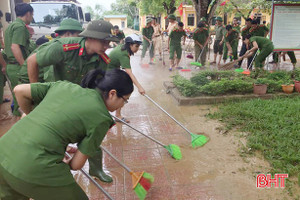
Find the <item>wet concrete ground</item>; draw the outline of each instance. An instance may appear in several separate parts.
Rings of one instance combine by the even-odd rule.
[[[221,135],[219,129],[222,125],[215,121],[207,119],[205,115],[216,108],[212,106],[186,106],[182,107],[176,106],[175,101],[163,90],[162,81],[171,80],[170,76],[178,72],[168,72],[168,61],[165,68],[159,60],[157,64],[144,67],[140,66],[140,51],[137,55],[133,56],[131,61],[134,73],[146,91],[146,93],[161,105],[172,115],[194,133],[203,133],[209,136],[211,140],[203,147],[194,150],[190,145],[191,137],[153,104],[135,90],[127,104],[122,111],[123,116],[130,120],[130,124],[145,133],[157,139],[165,144],[176,144],[180,146],[183,156],[183,160],[177,161],[170,157],[165,149],[126,126],[119,123],[109,131],[102,145],[134,171],[145,171],[152,174],[156,179],[148,193],[147,199],[160,200],[174,199],[183,200],[187,199],[196,200],[209,200],[272,199],[290,199],[285,190],[272,188],[268,189],[257,189],[255,178],[258,173],[269,173],[270,165],[260,156],[243,158],[239,154],[245,143],[244,139],[236,136],[234,132]],[[105,169],[114,179],[113,183],[108,184],[98,181],[116,200],[131,200],[138,199],[132,189],[131,176],[113,160],[104,153],[104,161]],[[80,171],[73,172],[76,180],[92,200],[107,199]],[[14,119],[0,121],[0,135],[7,131],[16,120]],[[5,103],[1,113],[9,113],[9,103]],[[10,96],[6,87],[5,96]],[[88,172],[88,162],[84,167]]]

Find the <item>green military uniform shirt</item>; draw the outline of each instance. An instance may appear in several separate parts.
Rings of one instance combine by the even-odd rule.
[[[257,43],[260,50],[265,49],[263,48],[268,48],[273,47],[273,43],[271,42],[272,41],[264,37],[258,36],[254,36],[252,37],[248,40],[252,43],[253,41],[257,41],[255,42]]]
[[[125,38],[125,35],[123,31],[119,31],[119,33],[115,35],[117,36],[117,37],[120,41]],[[118,43],[120,43],[119,41]]]
[[[118,70],[121,66],[123,68],[130,69],[131,68],[130,61],[130,57],[127,50],[126,49],[124,50],[121,49],[123,45],[119,45],[110,52],[109,57],[111,60],[111,61],[108,65],[108,69],[113,69],[118,68]]]
[[[184,30],[180,30],[177,28],[176,28],[172,30],[169,36],[170,40],[170,46],[181,46],[181,38],[184,36],[186,36],[186,32]]]
[[[216,25],[215,28],[215,33],[216,37],[215,35],[215,40],[222,40],[222,38],[224,35],[226,30],[225,29],[224,25],[219,25],[221,26]]]
[[[152,40],[152,36],[154,32],[154,30],[152,26],[148,27],[150,28],[144,27],[142,30],[142,35],[146,37],[150,40]],[[144,41],[146,41],[145,38]]]
[[[207,28],[203,28],[202,32],[198,27],[194,32],[193,34],[193,38],[194,40],[199,42],[200,44],[204,45],[205,41],[206,41],[208,36],[209,36],[209,33]]]
[[[239,24],[235,25],[232,25],[232,29],[238,32],[239,34],[241,30],[240,31],[241,28]]]
[[[269,30],[265,25],[260,25],[256,27],[254,27],[256,28],[252,27],[249,32],[251,35],[252,36],[259,36],[264,37],[266,32],[270,31]]]
[[[251,28],[251,27],[244,26],[241,32],[242,37],[244,37],[249,34],[249,32]]]
[[[24,118],[16,123],[5,135],[0,138],[0,164],[7,172],[16,177],[29,183],[48,186],[64,186],[75,182],[70,170],[70,166],[62,161],[64,157],[65,151],[69,143],[76,143],[80,152],[90,157],[95,154],[99,147],[108,130],[114,123],[99,92],[94,89],[87,89],[75,84],[65,81],[47,83],[37,83],[31,84],[31,93],[34,104],[39,104],[33,111]]]
[[[16,60],[12,52],[11,47],[12,44],[16,44],[20,45],[21,50],[23,55],[24,60],[28,57],[30,53],[29,51],[30,39],[30,35],[28,30],[26,27],[25,23],[19,18],[16,19],[16,20],[9,25],[5,32],[5,50],[7,55],[8,61],[9,62],[16,62]]]
[[[239,34],[236,30],[232,29],[232,32],[230,34],[227,32],[224,37],[224,42],[226,42],[224,43],[229,42],[230,46],[231,45],[235,42],[237,42],[239,38]]]
[[[61,38],[56,40],[50,45],[46,48],[41,49],[36,53],[36,57],[37,63],[40,68],[43,67],[53,65],[55,81],[60,80],[67,80],[74,83],[80,84],[81,81],[84,75],[89,71],[100,67],[101,69],[105,70],[107,69],[107,65],[110,61],[109,57],[105,53],[102,55],[95,54],[91,56],[87,56],[85,48],[85,38],[79,37],[71,37],[69,38]]]

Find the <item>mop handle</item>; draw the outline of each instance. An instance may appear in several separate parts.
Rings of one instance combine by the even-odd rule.
[[[207,45],[210,38],[211,37],[208,37],[205,42],[201,52],[198,57],[197,60],[198,63],[199,59],[202,55],[206,46]]]
[[[8,77],[6,73],[4,73],[6,79],[8,83],[9,88],[12,94],[13,94],[13,89],[11,85],[10,79]]]
[[[257,50],[249,66],[249,68],[250,68],[252,64],[255,59],[258,52],[258,50]]]
[[[114,155],[105,148],[101,146],[99,147],[111,157],[119,164],[127,171],[130,173],[132,173],[132,170],[123,163],[117,159]]]
[[[144,96],[159,108],[172,119],[180,126],[190,134],[193,134],[185,127],[172,116],[159,105],[147,95],[145,93]]]
[[[167,146],[163,144],[159,141],[147,135],[133,127],[123,120],[115,116],[111,115],[112,117],[120,121],[129,127],[141,134],[148,138],[154,142],[164,147]]]
[[[110,194],[105,191],[102,187],[102,186],[97,183],[84,169],[80,169],[80,170],[88,179],[94,183],[96,187],[102,191],[108,199],[113,200],[114,200],[110,195]],[[65,152],[66,155],[70,158],[71,158],[71,155],[69,153]]]

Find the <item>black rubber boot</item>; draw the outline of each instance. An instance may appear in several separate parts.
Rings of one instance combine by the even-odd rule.
[[[111,183],[113,181],[112,177],[108,175],[103,171],[102,156],[103,154],[101,149],[99,149],[99,150],[95,156],[91,157],[88,159],[89,163],[89,173],[90,175],[95,177],[99,179],[104,182]]]

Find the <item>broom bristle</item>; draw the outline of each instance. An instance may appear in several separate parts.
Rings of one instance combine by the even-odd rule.
[[[152,182],[153,184],[154,178],[151,174],[147,173],[143,173],[143,175],[140,179],[139,182],[134,189],[135,192],[140,200],[146,199],[145,198],[147,194],[147,192],[151,187]]]
[[[144,200],[147,194],[147,191],[143,188],[144,187],[139,184],[137,184],[135,188],[134,189],[134,190],[136,194],[140,200]]]
[[[203,65],[201,63],[197,62],[192,62],[189,64],[199,66],[201,67]]]
[[[181,160],[182,156],[181,152],[180,147],[174,144],[171,144],[166,147],[166,148],[174,159],[179,160]]]
[[[202,146],[208,142],[209,138],[203,135],[197,135],[193,134],[192,137],[192,146],[193,148],[197,147],[201,147]]]

